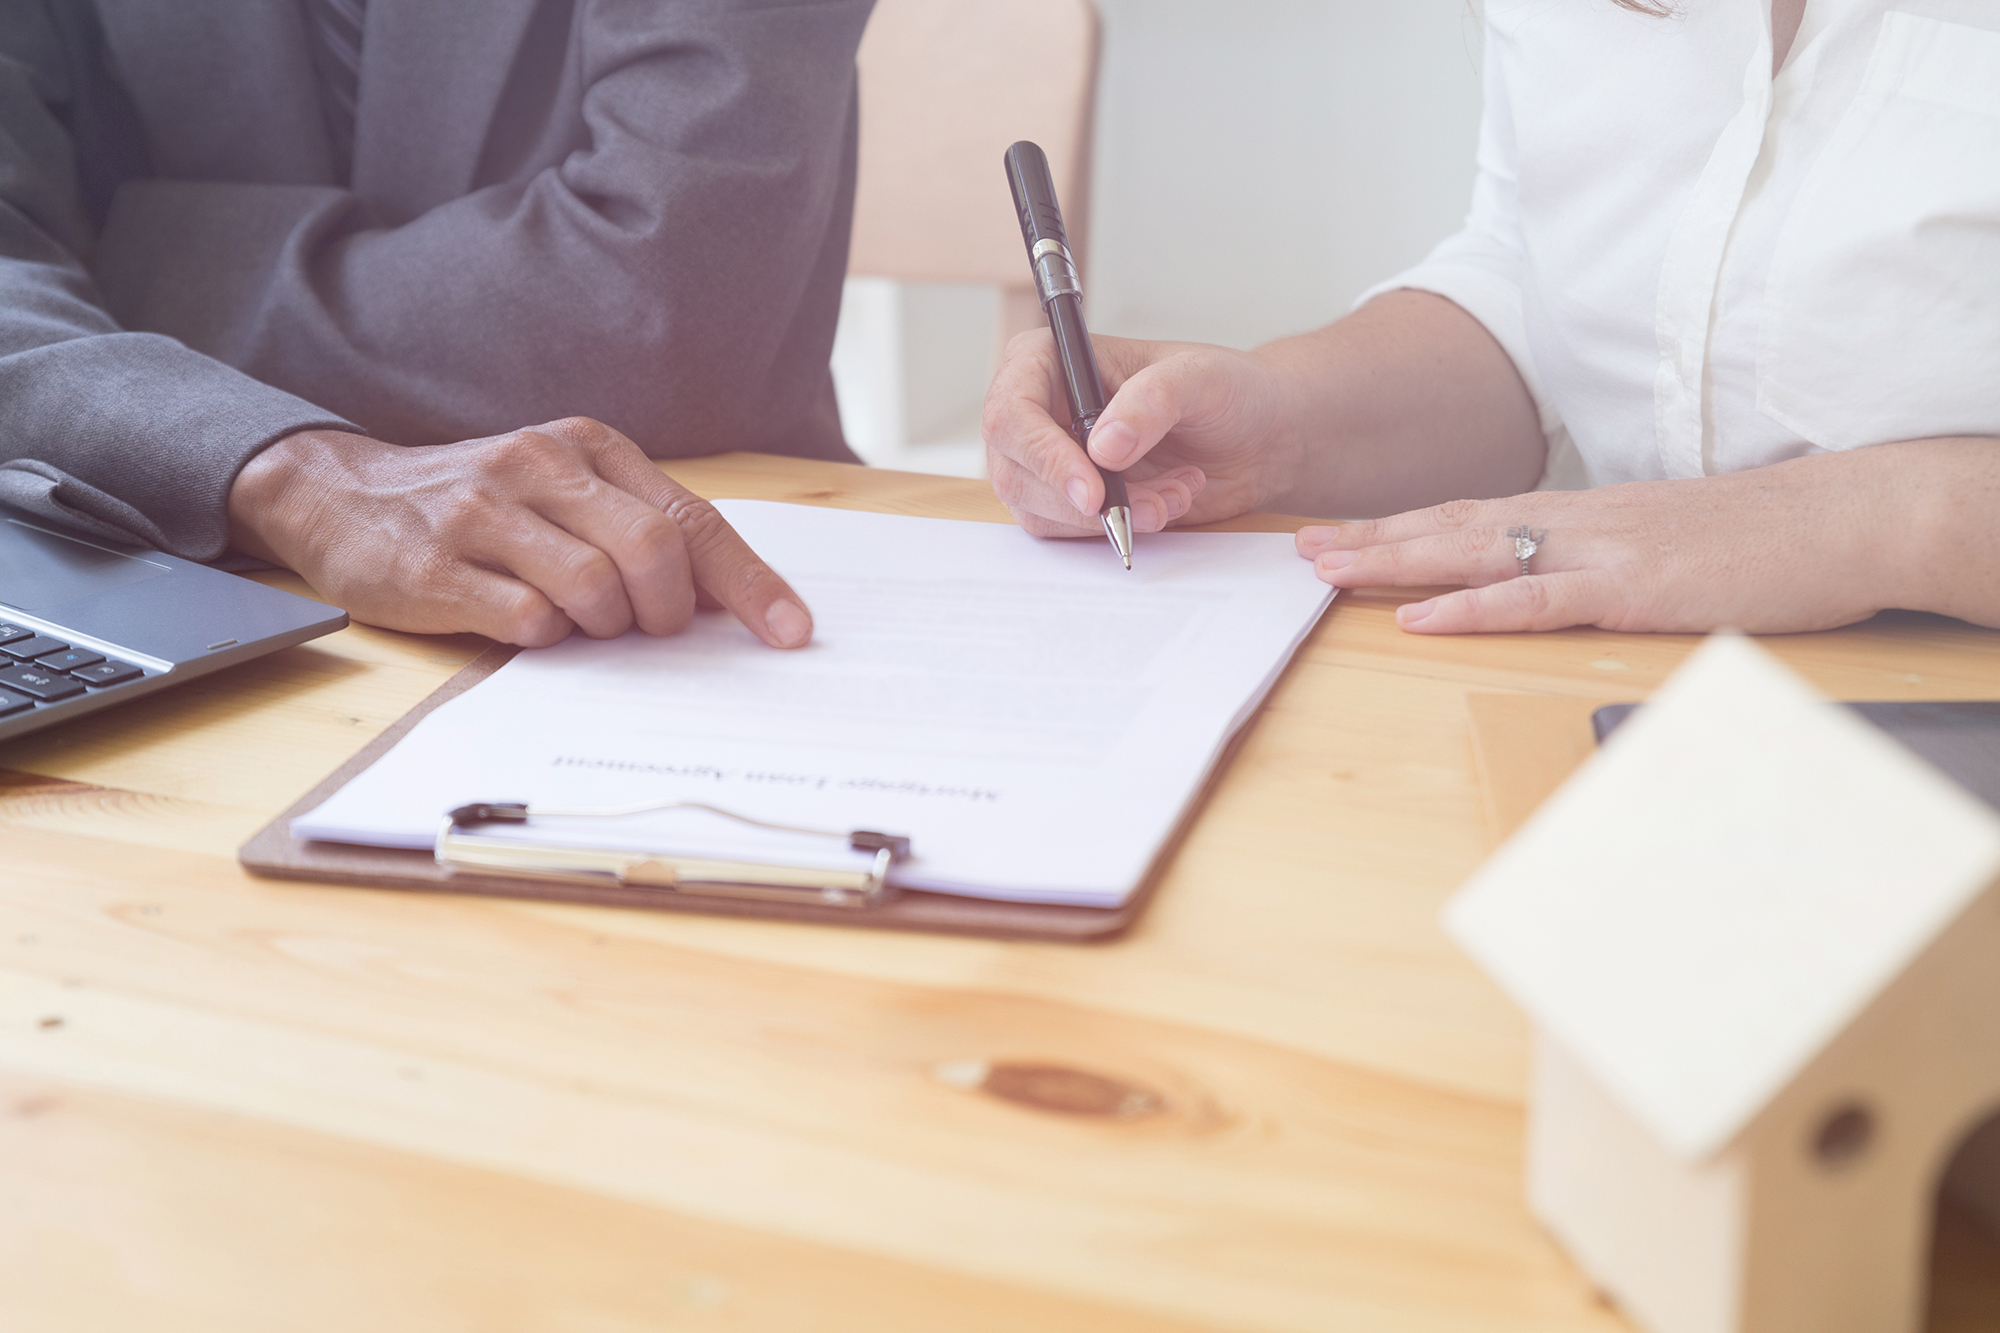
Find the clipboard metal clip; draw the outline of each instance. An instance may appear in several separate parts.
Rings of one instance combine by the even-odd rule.
[[[891,901],[897,891],[886,882],[890,868],[910,855],[910,838],[864,830],[841,832],[770,823],[698,802],[671,801],[601,809],[554,809],[517,802],[478,802],[452,809],[443,818],[435,845],[436,862],[447,871],[602,885],[608,881],[623,886],[660,890],[691,896],[748,899],[863,911]],[[535,817],[610,818],[677,809],[702,811],[761,829],[835,840],[854,852],[874,854],[868,866],[815,867],[726,860],[655,852],[585,848],[479,835],[480,825],[525,825]]]

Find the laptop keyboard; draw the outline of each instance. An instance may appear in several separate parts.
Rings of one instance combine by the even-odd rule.
[[[0,718],[10,718],[34,709],[48,709],[88,694],[98,694],[134,684],[146,678],[147,672],[140,667],[67,642],[44,631],[0,621]]]

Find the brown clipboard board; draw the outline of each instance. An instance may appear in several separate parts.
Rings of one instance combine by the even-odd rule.
[[[359,886],[464,894],[1026,940],[1078,943],[1110,941],[1128,930],[1143,912],[1168,864],[1249,730],[1247,723],[1227,743],[1204,784],[1133,894],[1116,909],[1008,902],[908,890],[882,906],[865,910],[691,895],[613,884],[595,885],[446,872],[429,852],[296,839],[289,833],[292,819],[317,807],[382,756],[433,710],[484,680],[514,655],[516,648],[498,644],[481,654],[246,842],[237,853],[244,868],[262,877]]]

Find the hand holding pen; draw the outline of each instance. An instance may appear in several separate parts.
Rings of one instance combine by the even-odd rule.
[[[1050,324],[1070,410],[1070,431],[1077,444],[1087,450],[1090,433],[1108,402],[1082,312],[1082,292],[1045,155],[1036,144],[1020,140],[1007,149],[1005,165],[1038,296]],[[1104,532],[1128,571],[1132,567],[1132,514],[1123,474],[1098,466],[1103,491],[1098,510]]]
[[[1053,342],[1038,348],[1024,376],[1015,348],[988,398],[986,422],[992,478],[1003,495],[1035,482],[1013,475],[1023,469],[1016,457],[1024,433],[1035,436],[1029,468],[1047,484],[1052,484],[1074,515],[1092,515],[1128,569],[1133,532],[1156,531],[1186,512],[1205,481],[1199,469],[1143,466],[1144,484],[1129,493],[1123,463],[1138,461],[1136,453],[1098,465],[1091,456],[1092,433],[1106,407],[1107,394],[1081,310],[1081,290],[1045,157],[1036,145],[1021,141],[1007,151],[1005,164],[1038,296],[1049,321]],[[1073,522],[1037,522],[1039,513],[1062,505],[1054,494],[1029,513],[1014,505],[1023,526],[1038,536],[1079,535],[1083,530]],[[1048,403],[1043,393],[1057,377],[1063,384],[1063,402]],[[1120,439],[1133,433],[1126,426],[1111,422],[1104,433]]]

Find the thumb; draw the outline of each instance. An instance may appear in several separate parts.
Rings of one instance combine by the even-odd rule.
[[[1136,371],[1121,384],[1092,430],[1088,450],[1094,461],[1111,470],[1123,470],[1146,456],[1169,434],[1191,418],[1213,414],[1213,403],[1225,392],[1226,368],[1197,349],[1172,355]]]

